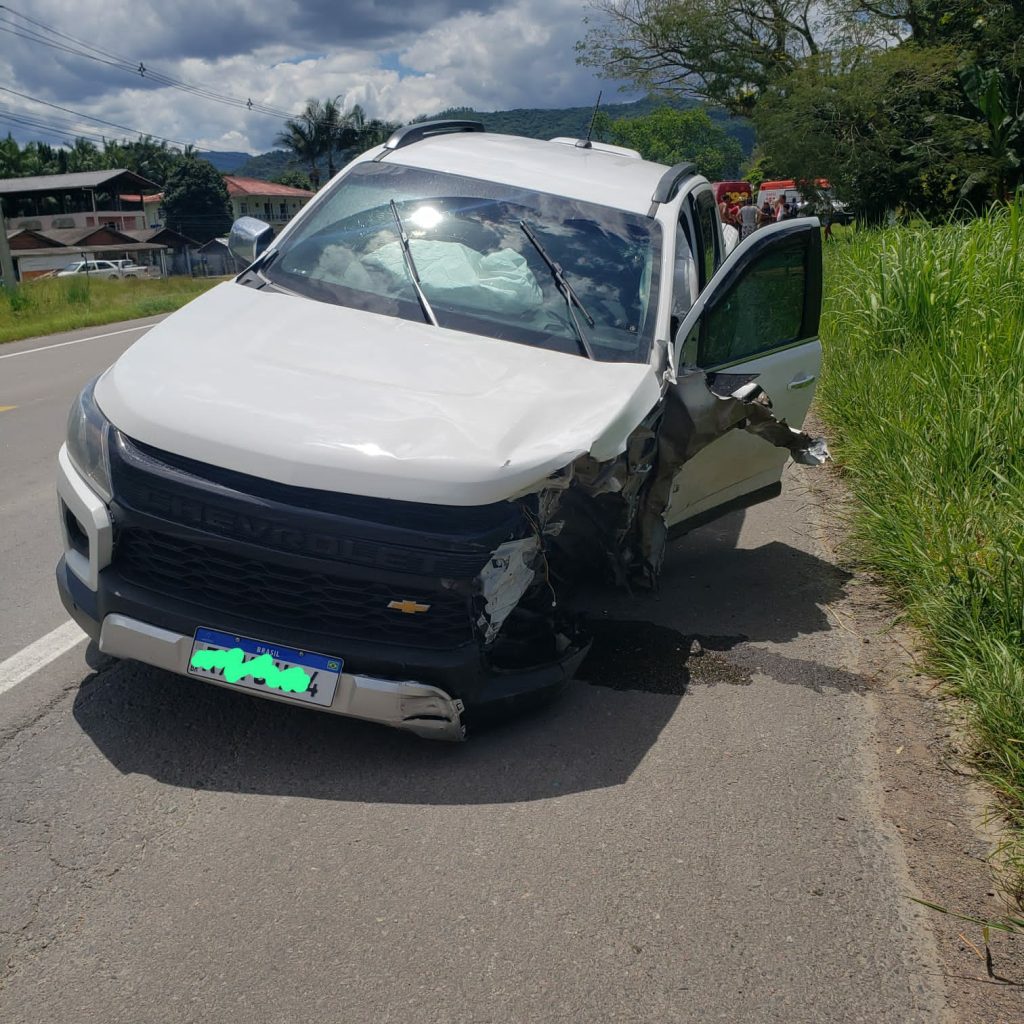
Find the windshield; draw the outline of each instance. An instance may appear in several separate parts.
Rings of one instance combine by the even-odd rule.
[[[465,177],[369,161],[355,166],[284,240],[264,275],[273,282],[314,299],[419,321],[425,318],[407,258],[410,254],[423,292],[440,326],[579,355],[581,347],[563,288],[521,224],[526,223],[593,319],[581,322],[591,350],[598,360],[646,362],[654,326],[660,256],[660,229],[653,219],[576,200]],[[404,252],[395,210],[409,238],[409,252]]]

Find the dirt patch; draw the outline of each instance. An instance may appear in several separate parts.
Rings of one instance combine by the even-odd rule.
[[[818,543],[838,564],[855,572],[842,599],[829,609],[837,625],[857,638],[858,664],[852,668],[870,684],[870,699],[876,707],[876,752],[880,786],[880,812],[902,837],[911,880],[918,897],[968,916],[991,919],[1012,911],[999,895],[988,860],[998,841],[998,832],[988,811],[995,797],[977,781],[967,761],[968,741],[960,726],[961,704],[923,671],[916,637],[900,620],[899,612],[882,587],[850,562],[846,516],[848,498],[837,470],[807,475],[808,503],[814,510]],[[1024,939],[995,932],[989,933],[993,972],[1016,986],[989,977],[983,956],[985,946],[981,927],[922,908],[919,914],[933,930],[950,1008],[961,1024],[1019,1024],[1024,1018],[1024,950]]]

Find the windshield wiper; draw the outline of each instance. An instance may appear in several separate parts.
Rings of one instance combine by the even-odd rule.
[[[406,265],[410,278],[423,312],[428,322],[435,326],[439,326],[438,321],[420,283],[420,279],[412,253],[409,239],[406,233],[395,202],[392,198],[389,205],[395,220]]]
[[[576,315],[575,308],[580,310],[589,327],[594,327],[595,322],[568,281],[560,264],[553,260],[533,231],[523,219],[519,223],[521,228],[546,264],[551,272],[555,286],[565,299],[567,306],[582,352],[592,360],[596,358]]]

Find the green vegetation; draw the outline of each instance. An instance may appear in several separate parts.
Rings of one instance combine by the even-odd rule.
[[[593,114],[593,105],[555,109],[521,108],[502,111],[484,112],[469,108],[451,108],[429,118],[464,118],[483,122],[487,131],[545,140],[560,136],[575,137],[585,136]],[[750,154],[754,141],[753,129],[748,122],[740,118],[730,118],[723,109],[704,105],[691,99],[677,98],[669,100],[650,96],[635,102],[627,103],[601,103],[599,119],[605,125],[618,120],[642,118],[666,107],[678,111],[701,110],[723,131],[738,143],[744,154]],[[595,131],[595,138],[612,141]]]
[[[593,106],[562,108],[522,108],[500,111],[480,111],[469,107],[451,108],[415,119],[419,121],[451,118],[478,120],[485,124],[486,131],[545,140],[560,136],[580,137],[586,134],[593,114]],[[668,100],[648,97],[632,103],[602,103],[598,126],[593,137],[602,141],[613,141],[608,126],[616,120],[642,118],[666,107],[678,111],[704,111],[716,127],[727,135],[723,146],[729,154],[734,140],[744,155],[749,155],[754,145],[754,132],[750,123],[741,118],[730,118],[724,110],[687,99]],[[295,171],[308,174],[309,158],[300,158],[290,149],[277,149],[251,158],[239,167],[235,174],[269,180],[281,180],[280,175]],[[338,162],[342,165],[355,154],[355,150],[341,152]]]
[[[312,184],[309,178],[304,172],[297,170],[286,170],[276,174],[271,180],[273,182],[295,188],[303,189],[307,191],[312,191]]]
[[[155,315],[176,310],[223,279],[176,277],[159,280],[132,279],[109,281],[75,277],[63,279],[49,278],[25,283],[12,293],[0,288],[0,343],[63,331]]]
[[[380,120],[368,120],[361,106],[357,104],[347,111],[339,105],[339,96],[322,101],[312,98],[308,100],[304,109],[297,117],[286,121],[284,128],[275,140],[291,157],[292,162],[303,167],[314,187],[318,188],[321,180],[321,165],[326,164],[326,179],[333,177],[338,167],[359,154],[385,141],[397,126]]]
[[[209,162],[191,158],[181,161],[166,179],[163,204],[167,226],[183,235],[200,243],[204,243],[229,231],[232,221],[228,190],[221,174]]]
[[[970,223],[853,232],[829,246],[827,304],[823,326],[827,363],[818,399],[832,428],[835,451],[857,500],[855,535],[864,560],[883,574],[928,642],[931,665],[963,696],[976,741],[977,764],[983,776],[1001,793],[1013,832],[1003,852],[1017,899],[1024,897],[1024,447],[1024,196]]]
[[[31,141],[21,146],[9,133],[5,139],[0,139],[0,178],[71,173],[124,168],[135,172],[161,186],[182,161],[199,159],[190,146],[181,151],[170,147],[166,142],[144,137],[136,141],[120,140],[106,141],[101,147],[84,138],[76,138],[71,146],[55,146],[39,141]]]
[[[1024,6],[1017,0],[951,0],[942,4],[915,0],[836,0],[811,6],[780,0],[590,0],[586,35],[577,45],[577,60],[604,75],[668,97],[696,97],[753,120],[758,130],[754,169],[763,178],[830,179],[839,198],[851,204],[860,218],[878,223],[889,209],[939,220],[969,204],[975,211],[1010,196],[1024,177]]]
[[[739,142],[727,133],[701,107],[682,111],[663,105],[649,114],[631,118],[623,118],[608,122],[606,114],[600,126],[611,142],[637,150],[643,158],[671,166],[685,160],[693,162],[700,173],[714,181],[735,178],[744,154]]]
[[[759,130],[759,152],[770,167],[784,167],[798,181],[826,176],[836,191],[869,223],[880,223],[887,211],[901,209],[940,219],[963,197],[983,206],[990,189],[986,184],[989,160],[985,152],[985,130],[981,122],[962,116],[965,101],[953,51],[945,47],[898,47],[840,73],[826,62],[810,62],[790,76],[785,94],[771,93],[762,99],[756,117]]]

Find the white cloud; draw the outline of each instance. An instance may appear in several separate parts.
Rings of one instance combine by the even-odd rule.
[[[410,7],[353,0],[343,9],[333,0],[220,0],[217,4],[196,0],[35,0],[21,9],[29,16],[113,53],[145,62],[149,68],[213,91],[294,112],[310,97],[340,95],[347,106],[359,102],[370,115],[400,121],[460,104],[492,109],[520,106],[558,106],[590,103],[599,85],[589,71],[575,66],[573,44],[584,33],[580,0],[518,0],[499,6],[492,0],[426,0]],[[0,31],[0,81],[19,91],[162,137],[198,144],[201,148],[261,151],[271,147],[282,120],[154,85],[121,69],[51,49]],[[49,123],[73,121],[69,115],[0,92],[0,112],[30,113]],[[26,128],[12,128],[20,139],[41,135]]]

